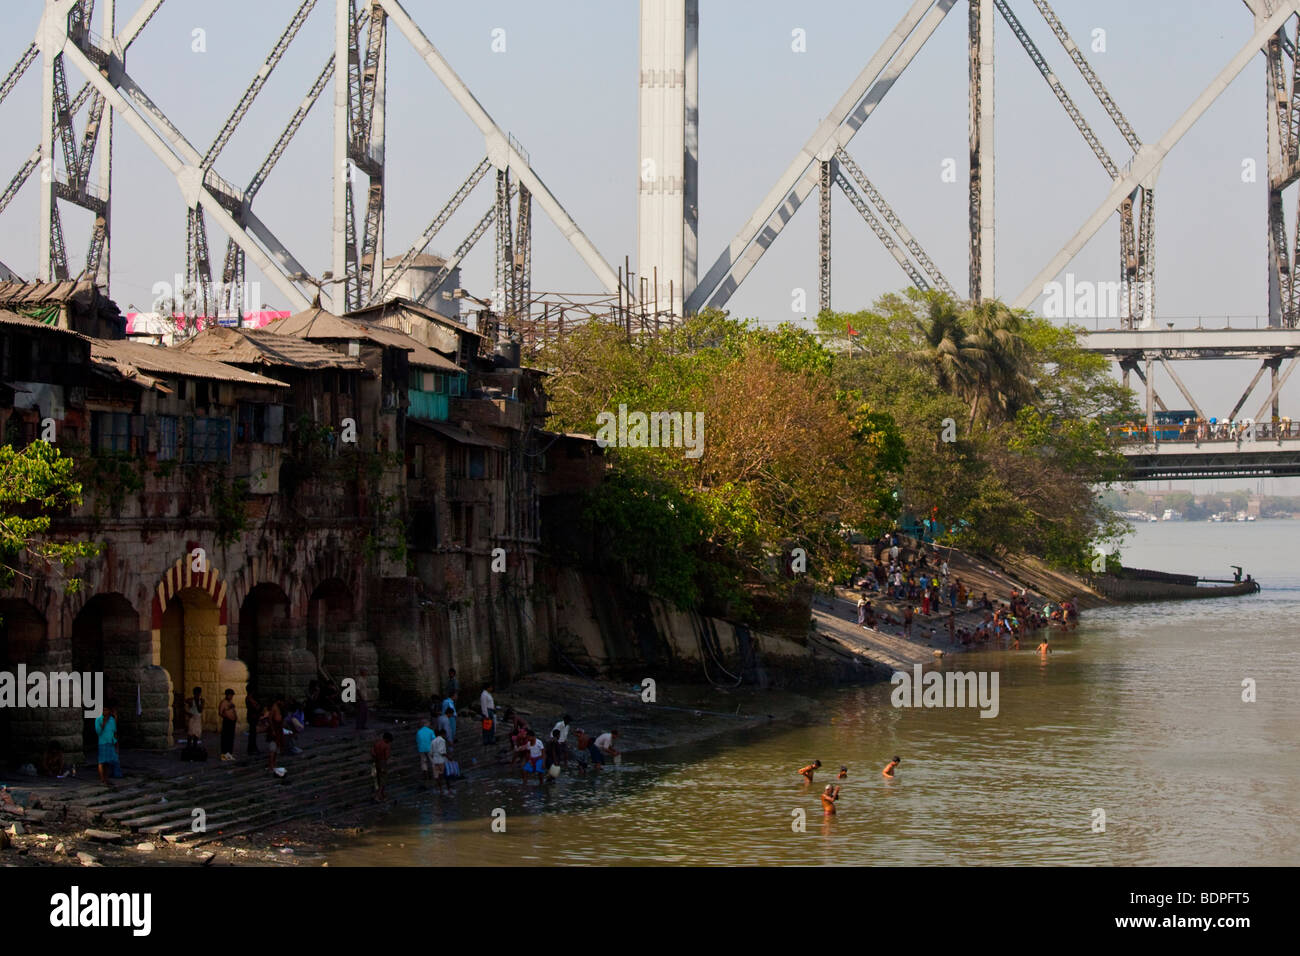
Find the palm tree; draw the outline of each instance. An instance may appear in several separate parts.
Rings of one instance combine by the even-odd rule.
[[[928,312],[924,319],[915,320],[924,345],[912,354],[913,359],[930,369],[939,388],[950,393],[965,398],[977,383],[984,357],[981,349],[971,341],[955,303],[945,295],[933,294],[928,296]]]
[[[972,396],[971,425],[976,419],[981,401],[987,401],[990,416],[1003,420],[1014,418],[1018,411],[1033,399],[1030,355],[1023,333],[1022,316],[999,302],[992,300],[971,307],[964,319],[970,346],[980,353]]]

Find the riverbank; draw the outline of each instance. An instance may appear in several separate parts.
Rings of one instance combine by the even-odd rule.
[[[182,765],[173,754],[125,754],[126,777],[110,792],[95,780],[93,765],[69,779],[19,778],[6,780],[19,803],[0,816],[5,828],[17,821],[20,831],[0,853],[0,866],[160,866],[319,865],[326,851],[355,836],[396,809],[435,799],[455,801],[457,794],[489,779],[518,778],[518,765],[511,765],[505,728],[493,746],[483,744],[475,702],[461,712],[454,754],[466,778],[456,784],[452,796],[440,797],[421,787],[414,737],[423,714],[374,712],[368,730],[309,728],[300,741],[304,754],[283,756],[284,778],[272,777],[263,757]],[[652,701],[643,686],[548,672],[525,676],[496,695],[499,722],[509,706],[540,732],[546,731],[565,713],[590,733],[619,729],[617,749],[629,755],[736,734],[777,723],[794,724],[814,718],[816,701],[788,691],[656,682]],[[373,740],[385,730],[395,737],[387,787],[389,799],[377,805],[371,797],[368,753]],[[242,814],[248,818],[270,805],[280,808],[280,821],[262,821],[251,831],[220,802],[238,791],[252,798]],[[170,834],[147,833],[164,814],[186,824]],[[204,810],[208,831],[198,835],[188,826],[195,809]]]
[[[308,728],[301,738],[302,755],[283,755],[284,777],[271,776],[263,756],[180,764],[174,751],[124,753],[126,777],[112,792],[100,787],[91,764],[69,779],[8,778],[19,804],[0,811],[0,822],[20,824],[9,848],[0,851],[0,865],[203,865],[311,865],[323,862],[325,853],[382,821],[393,810],[458,796],[437,796],[422,786],[413,741],[423,713],[376,709],[365,732],[349,728]],[[456,792],[471,791],[479,781],[518,778],[518,766],[511,763],[503,717],[510,706],[544,736],[563,713],[591,734],[619,728],[618,750],[631,754],[737,735],[766,725],[816,723],[819,705],[811,696],[749,683],[610,680],[544,671],[521,678],[495,695],[500,733],[495,745],[482,744],[476,695],[463,703],[454,755],[465,775]],[[916,616],[911,638],[897,625],[868,629],[856,626],[857,591],[839,588],[813,603],[808,641],[816,655],[841,659],[866,681],[885,680],[895,671],[984,648],[950,643],[946,628],[947,611]],[[975,594],[1001,601],[1026,588],[1035,601],[1072,598],[1083,608],[1107,603],[1082,583],[1025,557],[998,562],[944,550],[951,572]],[[374,803],[369,772],[369,751],[376,737],[387,730],[394,738],[386,802]],[[901,603],[875,593],[868,595],[881,615],[901,616]],[[955,626],[972,629],[983,619],[983,611],[961,611]],[[191,823],[200,810],[206,827],[197,832]],[[219,753],[214,734],[208,752]]]

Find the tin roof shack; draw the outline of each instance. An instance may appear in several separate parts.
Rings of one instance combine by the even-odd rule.
[[[349,313],[350,317],[386,328],[398,330],[450,359],[462,368],[468,368],[475,357],[489,350],[496,343],[465,325],[438,312],[406,299],[396,298]]]
[[[238,536],[248,517],[266,514],[268,497],[277,492],[283,442],[283,412],[287,386],[275,380],[204,357],[126,340],[91,340],[91,360],[101,373],[100,382],[87,390],[85,408],[89,420],[83,514],[140,520],[179,519],[192,529],[216,530],[218,543]]]
[[[335,315],[316,305],[309,310],[269,324],[264,331],[270,334],[296,336],[357,360],[372,376],[361,380],[356,437],[363,451],[376,453],[370,478],[372,490],[384,576],[402,576],[407,571],[404,515],[406,436],[408,420],[443,418],[453,385],[463,389],[462,370],[450,360],[398,330]]]
[[[540,501],[536,478],[542,473],[544,460],[530,439],[533,429],[545,420],[545,398],[538,370],[499,366],[496,361],[475,355],[470,361],[465,394],[450,396],[448,422],[409,417],[407,435],[407,480],[410,515],[408,543],[418,576],[443,601],[454,602],[487,598],[492,582],[528,586],[533,580],[533,561],[539,540]]]
[[[72,444],[85,440],[82,434],[86,426],[84,411],[85,388],[92,378],[89,341],[80,335],[6,310],[0,310],[0,431],[6,444],[24,447],[39,438]]]
[[[44,324],[82,333],[89,336],[110,339],[119,339],[125,336],[126,323],[116,303],[101,293],[98,287],[90,280],[52,282],[30,282],[14,281],[0,282],[0,308],[31,318]]]
[[[209,357],[282,381],[289,387],[284,416],[286,453],[280,470],[279,491],[286,497],[285,506],[296,519],[357,516],[369,511],[358,498],[361,461],[347,459],[348,449],[356,450],[375,429],[366,432],[359,423],[369,420],[359,398],[364,386],[375,377],[359,359],[306,339],[254,329],[212,327],[175,348],[189,353]],[[251,427],[256,431],[259,409],[252,409]]]

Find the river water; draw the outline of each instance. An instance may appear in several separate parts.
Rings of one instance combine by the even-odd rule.
[[[894,708],[889,684],[827,692],[812,725],[772,728],[628,758],[622,766],[593,778],[563,778],[544,794],[513,779],[467,782],[456,795],[392,813],[382,825],[329,855],[330,865],[725,864],[1038,864],[1295,865],[1300,862],[1300,568],[1300,521],[1245,522],[1141,524],[1123,550],[1126,565],[1230,578],[1229,564],[1243,564],[1264,586],[1252,597],[1111,607],[1086,612],[1081,628],[1052,638],[1054,651],[1044,663],[1031,649],[968,654],[948,659],[948,669],[998,671],[1000,712],[992,720],[969,708]],[[833,772],[806,788],[794,770],[817,757],[828,771],[850,767],[835,817],[823,817],[817,794]],[[896,779],[885,779],[879,770],[895,753],[903,757]],[[1255,680],[1257,701],[1243,703],[1243,679]],[[496,809],[504,810],[504,833],[490,827]],[[796,832],[796,810],[803,810],[807,828]]]

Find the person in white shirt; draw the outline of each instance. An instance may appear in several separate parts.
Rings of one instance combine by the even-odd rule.
[[[480,696],[480,707],[483,723],[483,745],[490,745],[495,743],[495,703],[491,691],[493,686],[490,682],[484,688]]]
[[[619,736],[618,730],[613,730],[599,735],[594,742],[594,747],[603,755],[607,755],[617,757],[620,753],[613,747],[613,740]]]
[[[527,784],[528,774],[534,772],[537,776],[539,785],[543,784],[546,771],[544,758],[545,752],[545,745],[537,739],[536,734],[529,730],[524,745],[521,749],[527,756],[521,771],[522,783]]]
[[[432,764],[433,776],[440,789],[450,791],[450,786],[446,778],[447,743],[444,730],[439,728],[430,746],[430,752]]]
[[[560,735],[559,740],[561,744],[567,743],[567,739],[569,732],[569,727],[571,720],[570,715],[566,713],[562,717],[554,726],[553,730],[558,731]]]

